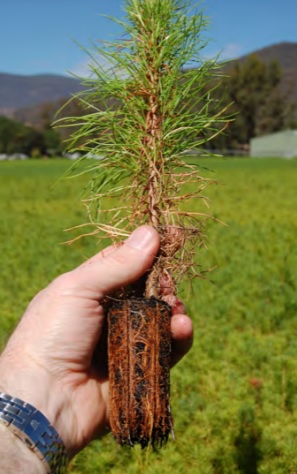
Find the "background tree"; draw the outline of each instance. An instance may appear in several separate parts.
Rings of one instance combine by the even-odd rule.
[[[35,157],[48,154],[55,155],[61,151],[61,140],[59,134],[51,128],[41,130],[33,127],[27,126],[21,122],[3,117],[0,117],[0,153],[10,154],[19,153],[23,153],[29,156],[33,156]]]
[[[223,97],[223,101],[227,104],[231,104],[229,111],[234,114],[234,120],[231,121],[225,132],[209,144],[213,147],[220,150],[227,149],[235,149],[241,146],[249,144],[250,140],[254,137],[271,133],[281,130],[289,126],[293,121],[293,109],[288,98],[288,93],[281,90],[282,71],[278,61],[273,61],[267,64],[255,55],[250,55],[243,63],[238,62],[232,66],[225,68],[226,77],[222,81],[217,90],[218,98]]]

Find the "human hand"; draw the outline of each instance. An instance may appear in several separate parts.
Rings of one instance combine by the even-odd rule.
[[[158,234],[152,227],[142,226],[136,230],[122,246],[110,246],[75,269],[58,277],[32,300],[19,324],[8,343],[0,358],[0,390],[22,399],[39,409],[50,421],[62,438],[70,457],[80,450],[96,436],[102,433],[108,424],[108,380],[98,369],[103,362],[97,359],[95,368],[93,361],[94,351],[100,345],[104,319],[104,310],[101,303],[103,298],[118,288],[136,281],[152,264],[160,243]],[[176,363],[191,348],[193,333],[191,320],[184,314],[185,310],[180,302],[171,298],[172,310],[171,326],[172,330],[172,364]]]

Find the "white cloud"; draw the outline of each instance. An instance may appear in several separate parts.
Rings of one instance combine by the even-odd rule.
[[[73,67],[74,68],[69,69],[68,73],[69,75],[73,75],[84,78],[87,78],[91,76],[92,72],[90,68],[90,60],[87,60],[86,58],[86,60],[80,63]]]
[[[238,57],[242,54],[242,46],[238,44],[234,43],[230,43],[223,48],[221,56],[222,56],[222,59],[234,59]]]
[[[220,50],[211,51],[207,51],[207,54],[205,55],[205,59],[212,59],[217,58],[221,61],[224,61],[239,58],[243,53],[242,45],[234,43],[229,43],[224,47]]]
[[[97,54],[96,57],[94,54],[94,60],[90,57],[86,56],[86,59],[77,65],[69,71],[70,73],[83,78],[88,78],[93,75],[93,70],[92,65],[95,66],[97,62],[103,70],[107,70],[110,69],[111,65],[106,58],[102,55]]]
[[[83,78],[89,78],[94,75],[93,69],[96,68],[101,69],[102,72],[107,73],[114,76],[115,75],[118,77],[123,78],[127,76],[120,68],[115,68],[112,62],[107,59],[103,54],[97,53],[93,57],[88,57],[82,62],[69,71],[70,73]]]

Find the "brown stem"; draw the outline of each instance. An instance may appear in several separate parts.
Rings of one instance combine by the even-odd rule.
[[[159,228],[160,224],[160,213],[159,204],[161,195],[160,190],[161,186],[160,177],[160,173],[163,167],[162,144],[160,139],[161,137],[161,118],[158,113],[159,111],[158,100],[154,95],[150,95],[149,100],[149,110],[146,116],[146,150],[149,157],[148,161],[149,165],[148,196],[148,211],[150,222],[155,228]],[[153,88],[156,89],[155,84],[153,84]],[[154,77],[154,82],[157,80]]]

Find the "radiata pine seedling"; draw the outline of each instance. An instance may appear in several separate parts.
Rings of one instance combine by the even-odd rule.
[[[195,150],[202,150],[205,143],[223,127],[224,117],[211,96],[210,84],[216,68],[214,61],[203,61],[200,54],[206,44],[201,37],[207,23],[202,13],[191,8],[189,0],[126,0],[126,22],[116,20],[123,28],[125,34],[121,40],[104,44],[92,52],[92,76],[84,81],[87,91],[78,97],[85,110],[85,116],[66,118],[66,125],[74,127],[69,148],[83,153],[83,159],[90,154],[99,159],[83,169],[92,175],[86,202],[93,234],[116,241],[128,235],[138,225],[150,223],[161,235],[161,247],[153,266],[144,278],[128,289],[124,288],[114,296],[115,302],[107,306],[110,395],[110,425],[115,438],[119,444],[163,445],[174,428],[169,401],[169,369],[171,344],[170,325],[171,309],[167,303],[169,295],[176,295],[177,286],[183,278],[199,276],[195,255],[204,242],[203,227],[208,215],[190,210],[194,199],[206,200],[203,192],[209,181],[201,176],[196,164],[192,164],[186,155]]]

